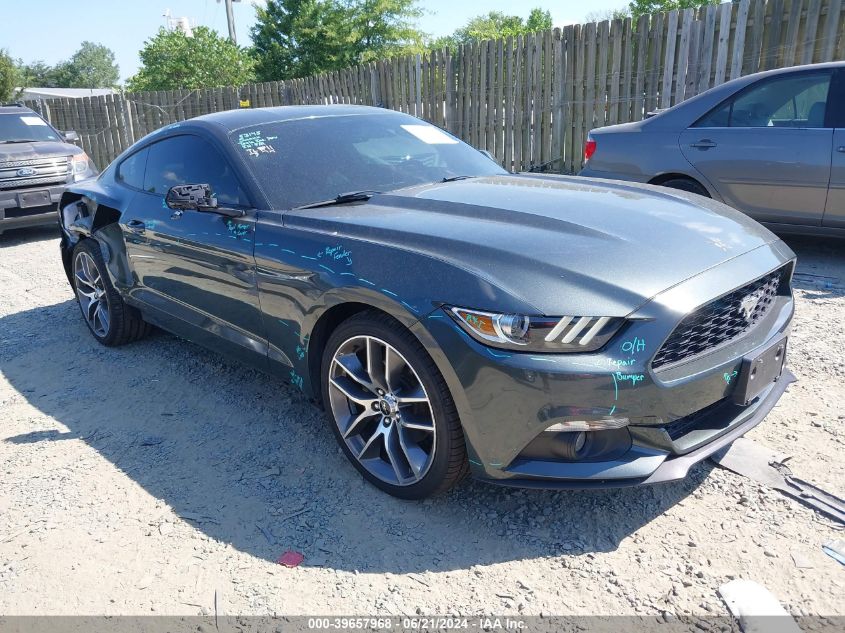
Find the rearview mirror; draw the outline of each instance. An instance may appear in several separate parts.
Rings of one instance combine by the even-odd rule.
[[[219,207],[217,199],[212,192],[209,184],[185,184],[171,187],[166,194],[165,202],[168,207],[175,210],[193,210],[216,213],[229,217],[240,217],[245,214],[242,210],[224,207]]]
[[[79,141],[79,136],[77,132],[72,130],[70,131],[64,131],[63,134],[64,139],[66,142],[75,143]]]

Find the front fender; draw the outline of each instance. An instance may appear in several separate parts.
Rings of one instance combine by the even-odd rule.
[[[60,220],[62,231],[61,250],[64,267],[70,281],[71,280],[70,259],[74,247],[81,239],[94,239],[99,245],[112,284],[119,290],[130,287],[134,283],[126,252],[126,247],[122,231],[119,225],[120,213],[117,206],[120,201],[102,197],[93,192],[75,190],[71,189],[64,193],[60,203]]]

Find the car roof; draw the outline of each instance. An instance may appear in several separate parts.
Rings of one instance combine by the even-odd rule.
[[[29,108],[21,104],[11,103],[4,103],[0,105],[0,114],[38,114]]]
[[[685,100],[653,116],[635,124],[654,129],[674,129],[679,126],[687,127],[724,100],[739,92],[748,86],[765,79],[780,75],[829,69],[845,69],[845,61],[837,61],[779,68],[746,75],[717,85]]]
[[[238,109],[219,112],[203,115],[189,120],[189,122],[218,124],[230,131],[259,124],[300,119],[339,116],[350,116],[368,114],[396,115],[400,113],[382,108],[369,106],[333,104],[335,105],[308,105],[269,107],[252,109]]]

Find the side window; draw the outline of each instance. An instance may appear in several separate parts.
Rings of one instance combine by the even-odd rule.
[[[825,113],[830,83],[830,73],[804,73],[768,80],[764,80],[715,108],[696,123],[695,127],[771,127],[820,128],[825,126]]]
[[[248,201],[231,168],[216,149],[199,136],[183,135],[165,139],[150,146],[143,188],[148,192],[165,195],[171,186],[186,184],[209,184],[221,205],[248,206]]]
[[[116,175],[116,179],[130,187],[137,189],[142,189],[144,184],[144,173],[147,160],[148,148],[144,148],[128,157],[119,164]]]

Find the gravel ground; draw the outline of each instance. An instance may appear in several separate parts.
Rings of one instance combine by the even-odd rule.
[[[0,244],[0,608],[1,614],[210,614],[216,603],[219,614],[643,614],[726,614],[716,588],[733,577],[762,582],[792,614],[845,614],[845,568],[820,550],[823,541],[844,536],[832,522],[780,494],[705,462],[686,481],[647,488],[583,492],[517,491],[467,481],[449,494],[422,503],[397,501],[366,485],[340,453],[320,412],[292,388],[164,333],[121,349],[104,349],[87,333],[60,265],[55,230],[28,230],[5,235]],[[845,253],[842,243],[792,239],[789,244],[798,252],[797,313],[788,362],[799,379],[751,438],[794,459],[789,463],[795,475],[845,497],[842,352],[845,345]],[[304,564],[291,570],[274,562],[287,549],[305,553]]]

